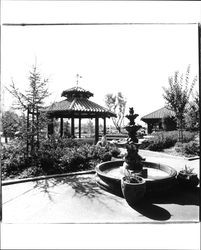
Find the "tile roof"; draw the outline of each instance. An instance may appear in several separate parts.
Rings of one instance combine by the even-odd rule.
[[[88,98],[93,96],[93,92],[92,94],[91,92],[84,89],[80,87],[76,86],[77,87],[73,87],[69,89],[63,91],[61,95],[63,98],[63,96],[68,98],[75,97],[81,97]]]
[[[114,113],[103,107],[85,98],[68,98],[68,99],[58,102],[56,102],[49,106],[46,110],[49,113],[62,112],[64,111],[69,112],[76,111],[80,112],[99,113],[104,113],[108,115],[109,116],[116,116],[115,113]]]
[[[175,114],[175,113],[166,107],[164,107],[162,108],[157,110],[142,117],[141,120],[154,119],[159,119],[169,116],[174,116]]]

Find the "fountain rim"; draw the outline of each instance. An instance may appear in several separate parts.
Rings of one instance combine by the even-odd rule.
[[[163,166],[171,170],[171,174],[170,174],[166,171],[159,169],[161,168],[156,168],[158,169],[167,173],[168,173],[168,176],[160,178],[156,180],[146,180],[146,177],[145,180],[147,182],[157,182],[170,179],[175,177],[177,176],[177,172],[174,168],[169,166],[170,165],[162,164],[158,163],[149,161],[145,161],[142,163],[149,164],[155,164],[161,166]],[[114,176],[109,176],[103,171],[100,170],[100,167],[109,164],[107,163],[111,164],[112,163],[117,165],[118,164],[122,163],[122,167],[125,161],[123,160],[117,160],[113,161],[108,161],[100,163],[95,167],[95,170],[98,175],[111,179],[118,181],[122,179],[121,178],[113,177]],[[121,166],[120,164],[119,167]]]

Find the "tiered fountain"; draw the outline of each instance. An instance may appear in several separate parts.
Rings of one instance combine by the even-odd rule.
[[[103,188],[114,193],[122,195],[126,198],[125,189],[125,184],[131,182],[132,188],[128,188],[129,192],[129,196],[133,194],[134,200],[138,201],[137,200],[144,195],[158,193],[162,193],[170,189],[175,183],[177,173],[174,169],[169,166],[163,164],[159,164],[152,162],[148,162],[144,160],[138,153],[138,145],[137,132],[141,126],[135,125],[135,120],[138,114],[134,114],[133,108],[129,108],[129,114],[125,117],[129,119],[129,123],[125,128],[128,133],[128,137],[125,146],[127,153],[124,160],[109,161],[100,164],[96,167],[97,179],[97,183]],[[139,194],[136,198],[135,189]]]

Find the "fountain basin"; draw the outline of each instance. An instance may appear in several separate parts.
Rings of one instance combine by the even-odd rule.
[[[176,170],[169,166],[164,164],[160,164],[152,162],[148,162],[147,161],[143,162],[143,169],[147,169],[148,173],[148,175],[146,179],[145,177],[146,185],[146,194],[161,193],[165,191],[167,191],[173,187],[175,183],[177,174]],[[123,166],[124,160],[119,160],[115,161],[111,161],[100,163],[100,164],[96,166],[96,172],[98,177],[97,180],[98,184],[103,188],[107,190],[112,191],[121,195],[122,195],[121,184],[121,180],[124,176],[123,171]]]

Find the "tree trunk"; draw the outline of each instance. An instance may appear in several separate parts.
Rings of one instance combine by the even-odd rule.
[[[35,122],[34,119],[34,111],[35,111],[33,107],[32,112],[32,128],[31,132],[32,130],[31,141],[31,153],[32,157],[33,157],[35,149],[34,140],[35,129],[34,126],[35,125],[34,122]]]
[[[37,106],[36,111],[36,118],[37,124],[36,122],[37,126],[36,128],[37,132],[37,148],[38,150],[40,145],[39,132],[39,111]]]
[[[116,127],[119,133],[121,133],[121,128],[122,127],[118,126]]]
[[[182,143],[183,143],[183,119],[178,119],[177,124],[178,122],[178,141]]]

